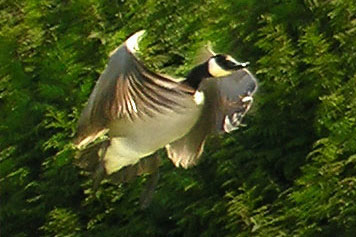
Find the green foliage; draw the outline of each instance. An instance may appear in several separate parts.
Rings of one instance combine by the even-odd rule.
[[[229,0],[169,1],[137,0],[130,1],[58,0],[37,1],[33,0],[0,0],[0,208],[1,235],[9,236],[353,236],[356,230],[356,104],[356,3],[352,0],[293,0],[285,1]],[[79,114],[106,62],[109,54],[130,34],[141,29],[147,29],[147,36],[142,43],[142,58],[148,66],[162,72],[182,76],[190,69],[197,49],[210,40],[216,50],[228,53],[242,60],[251,60],[251,69],[259,79],[260,88],[252,110],[245,120],[246,126],[232,134],[210,139],[201,164],[189,170],[177,169],[165,158],[161,170],[161,177],[151,206],[145,211],[139,210],[139,198],[148,177],[141,177],[131,183],[116,185],[105,183],[94,194],[91,181],[72,164],[74,152],[71,145]]]
[[[59,209],[55,209],[51,211],[48,215],[49,217],[45,225],[40,229],[43,229],[45,233],[45,236],[78,236],[80,232],[80,225],[78,216],[70,211],[63,208]]]

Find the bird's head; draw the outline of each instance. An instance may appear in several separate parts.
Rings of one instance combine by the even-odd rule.
[[[209,74],[213,77],[220,77],[227,76],[238,70],[242,69],[248,66],[250,62],[239,62],[232,57],[232,56],[224,54],[215,54],[209,58],[207,62],[208,66],[208,70]]]

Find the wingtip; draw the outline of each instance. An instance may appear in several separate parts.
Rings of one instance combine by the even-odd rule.
[[[131,53],[134,53],[138,51],[139,49],[138,44],[144,34],[145,34],[146,30],[140,30],[129,37],[125,42],[126,45],[128,49]]]
[[[249,92],[250,96],[251,95],[255,94],[258,90],[258,80],[247,68],[243,68],[242,70],[249,75],[251,79],[255,82],[255,86],[252,91]]]

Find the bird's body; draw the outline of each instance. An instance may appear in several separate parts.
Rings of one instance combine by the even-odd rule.
[[[219,55],[212,55],[209,60],[195,67],[188,75],[186,81],[178,82],[149,70],[135,57],[135,51],[142,32],[139,32],[132,36],[112,53],[107,67],[100,77],[79,120],[78,133],[75,142],[76,146],[85,151],[80,154],[86,166],[94,167],[90,164],[94,160],[107,175],[111,175],[124,168],[138,166],[138,168],[132,169],[133,173],[140,174],[144,171],[147,164],[141,161],[161,148],[166,147],[169,157],[176,166],[189,167],[196,163],[202,152],[205,140],[209,134],[220,131],[230,132],[238,127],[242,118],[251,106],[253,94],[256,90],[256,81],[250,72],[244,69],[245,65],[233,60],[231,56]],[[107,134],[108,140],[90,148],[90,144],[103,134]]]
[[[108,174],[118,170],[125,166],[137,163],[141,158],[152,154],[159,149],[183,136],[188,133],[197,121],[201,112],[202,104],[197,105],[191,95],[184,95],[184,98],[176,98],[185,106],[184,111],[167,110],[162,113],[157,113],[152,116],[144,115],[132,120],[124,119],[112,121],[109,126],[109,135],[111,138],[111,145],[108,149],[105,158],[104,158]]]

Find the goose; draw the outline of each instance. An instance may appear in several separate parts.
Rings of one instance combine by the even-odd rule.
[[[168,155],[176,167],[188,168],[198,163],[203,151],[206,138],[211,134],[232,132],[240,126],[242,119],[250,108],[253,102],[253,96],[257,89],[257,80],[247,68],[248,62],[243,63],[239,62],[229,55],[223,54],[217,54],[209,50],[208,59],[193,68],[182,82],[170,77],[149,70],[137,56],[138,45],[145,31],[139,31],[131,36],[111,53],[109,61],[105,69],[99,78],[78,121],[77,133],[74,143],[79,151],[77,164],[84,169],[91,172],[97,177],[105,176],[120,182],[129,180],[133,177],[145,173],[153,173],[159,167],[159,160],[154,154],[160,149],[165,147]]]

